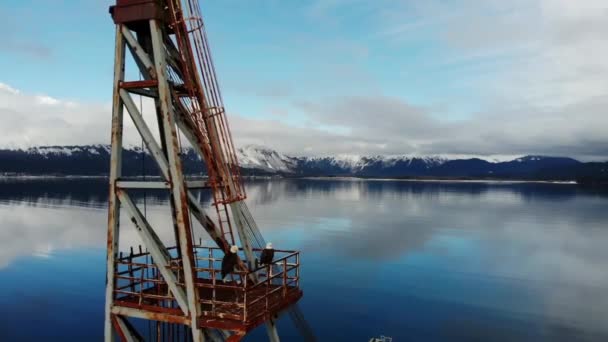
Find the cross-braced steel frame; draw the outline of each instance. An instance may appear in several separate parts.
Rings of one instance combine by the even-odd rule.
[[[218,180],[211,177],[209,181],[185,181],[180,154],[179,133],[183,134],[209,170],[228,169],[236,165],[222,159],[223,152],[210,160],[210,152],[221,146],[221,135],[210,127],[202,134],[200,124],[179,100],[179,87],[173,78],[182,79],[190,71],[184,70],[183,53],[171,37],[171,33],[176,34],[177,29],[167,25],[157,7],[142,8],[133,15],[144,17],[128,24],[115,18],[116,27],[111,142],[110,184],[108,216],[107,249],[106,299],[104,332],[106,341],[113,341],[116,333],[124,340],[131,341],[139,337],[127,317],[173,322],[190,326],[193,341],[216,340],[240,340],[241,335],[199,327],[198,320],[201,310],[198,294],[195,285],[196,276],[192,236],[193,223],[189,218],[194,217],[220,249],[227,252],[230,245],[236,243],[231,229],[226,232],[222,226],[222,217],[218,211],[218,223],[213,221],[190,190],[196,188],[208,188],[215,194]],[[114,305],[119,244],[121,211],[132,224],[150,255],[183,315],[177,317],[160,312],[150,312],[145,310]],[[176,261],[170,254],[153,227],[129,195],[130,189],[165,189],[169,191],[171,212],[175,234],[176,247],[179,252],[177,263],[181,265],[179,273],[167,266]],[[126,110],[162,176],[162,181],[130,181],[121,179],[124,111]],[[257,226],[239,191],[240,184],[231,176],[223,176],[220,183],[234,198],[229,201],[225,200],[226,209],[224,214],[227,220],[231,218],[246,256],[246,264],[239,260],[239,267],[245,270],[254,268],[254,256],[251,236],[258,236],[257,247],[262,239]],[[149,125],[133,100],[132,95],[146,96],[154,101],[160,142],[156,140]],[[144,79],[138,80],[125,80],[125,58],[128,50]],[[266,325],[270,341],[279,341],[274,317],[267,320]],[[288,311],[298,327],[306,324],[296,305],[292,305]],[[310,340],[313,335],[309,332],[304,334]],[[192,61],[190,68],[196,70],[196,65]]]

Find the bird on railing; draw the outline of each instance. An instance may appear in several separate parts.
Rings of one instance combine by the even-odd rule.
[[[221,274],[224,284],[228,281],[224,278],[228,275],[233,272],[238,262],[238,258],[237,253],[239,249],[238,246],[235,245],[230,248],[230,252],[225,254],[222,260]]]
[[[274,257],[274,252],[275,252],[273,248],[272,243],[269,242],[263,250],[260,257],[260,265],[267,265],[271,264]]]

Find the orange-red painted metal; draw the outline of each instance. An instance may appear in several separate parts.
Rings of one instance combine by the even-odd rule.
[[[131,81],[124,81],[119,83],[120,88],[127,89],[148,88],[156,87],[158,85],[158,81],[154,79],[153,80]]]
[[[294,251],[275,250],[276,258],[273,263],[250,271],[236,271],[232,280],[226,283],[222,282],[217,275],[221,272],[220,263],[223,254],[219,248],[196,245],[194,250],[198,256],[195,271],[198,276],[195,282],[201,307],[201,313],[197,321],[198,326],[202,328],[214,328],[233,331],[244,334],[267,321],[300,299],[303,293],[299,287],[299,253]],[[179,308],[165,281],[161,277],[156,265],[150,262],[148,253],[139,249],[117,259],[117,266],[114,306],[142,310],[149,319],[171,323],[184,323],[188,319]],[[182,267],[179,261],[174,259],[168,267],[178,273]],[[253,272],[258,276],[256,281],[251,281]],[[177,282],[180,287],[184,286],[184,282]]]
[[[130,23],[134,23],[140,21],[144,21],[152,19],[163,19],[164,17],[162,8],[158,0],[117,0],[116,5],[110,7],[110,13],[115,23],[115,24]]]
[[[236,243],[231,220],[226,205],[233,202],[243,200],[246,196],[240,175],[240,170],[232,138],[227,124],[226,115],[207,41],[204,26],[197,2],[189,1],[183,1],[187,5],[182,7],[182,0],[169,0],[170,26],[176,37],[177,47],[181,53],[178,62],[182,76],[180,86],[182,90],[174,99],[192,120],[201,138],[199,148],[203,154],[207,167],[208,176],[213,189],[213,200],[221,231],[231,244]]]
[[[255,257],[244,227],[248,227],[256,238],[257,246],[263,246],[263,241],[244,203],[236,203],[246,198],[237,158],[199,7],[198,0],[118,0],[109,10],[117,26],[117,52],[115,66],[116,75],[113,112],[116,117],[125,105],[163,176],[171,193],[171,206],[178,248],[166,248],[135,204],[131,203],[128,210],[138,229],[145,227],[145,232],[138,231],[154,255],[154,263],[146,251],[132,252],[127,257],[108,258],[108,284],[106,290],[106,313],[152,320],[165,324],[188,325],[195,340],[202,340],[201,328],[229,329],[235,332],[229,340],[238,341],[247,332],[264,322],[268,322],[269,339],[278,341],[274,320],[278,312],[297,302],[303,296],[299,286],[299,253],[276,250],[277,259],[273,265],[254,269]],[[180,128],[205,163],[216,219],[214,223],[188,189],[188,183],[184,178],[180,156],[181,144],[176,126]],[[236,241],[233,226],[237,228],[246,257],[239,257],[237,271],[226,284],[218,279],[220,258]],[[155,99],[161,142],[157,143],[137,110],[129,94],[148,96]],[[113,135],[113,169],[118,169],[111,185],[112,196],[122,192],[121,203],[130,201],[124,190],[141,186],[140,182],[119,182],[121,140]],[[121,206],[113,205],[109,210],[108,253],[117,253],[118,243],[118,221]],[[207,248],[194,245],[190,213],[196,218],[220,248]],[[125,40],[145,80],[124,81],[124,56]],[[105,335],[107,341],[112,341],[108,332],[112,325],[124,325],[123,321],[106,315]],[[122,135],[122,116],[113,125]],[[157,337],[162,329],[157,323]]]

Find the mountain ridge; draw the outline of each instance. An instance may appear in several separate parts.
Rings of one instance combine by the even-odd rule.
[[[501,161],[484,158],[450,159],[443,156],[380,155],[372,156],[350,155],[324,156],[290,156],[264,146],[256,145],[248,145],[237,149],[237,154],[243,175],[278,175],[287,177],[320,176],[392,177],[487,178],[569,180],[584,178],[603,179],[608,171],[608,163],[602,162],[584,163],[572,158],[535,155],[523,156],[511,160]],[[9,175],[19,174],[32,175],[56,174],[61,175],[107,175],[110,156],[110,145],[92,145],[39,146],[22,149],[0,149],[0,174]],[[147,175],[157,175],[158,171],[150,155],[137,146],[123,147],[123,172],[124,176]],[[183,167],[187,174],[204,174],[205,170],[199,162],[199,158],[192,149],[188,148],[182,150]]]

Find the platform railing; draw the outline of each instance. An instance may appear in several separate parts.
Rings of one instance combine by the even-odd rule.
[[[258,281],[251,286],[247,287],[248,291],[253,294],[260,288],[264,291],[262,295],[249,301],[245,297],[245,309],[243,313],[243,321],[253,320],[261,316],[272,312],[289,298],[290,292],[299,288],[299,252],[292,252],[282,257],[274,260],[272,264],[262,266],[249,273],[257,275]],[[263,303],[262,310],[257,303]],[[279,272],[272,272],[277,268]],[[289,271],[294,271],[291,276]],[[277,282],[272,280],[279,280]]]
[[[229,277],[229,281],[225,283],[221,278],[221,261],[224,255],[219,248],[196,245],[195,250],[195,273],[198,277],[194,284],[198,290],[202,317],[209,318],[229,319],[246,323],[272,314],[299,294],[300,262],[299,251],[275,250],[275,258],[271,265],[264,265],[249,271],[235,270]],[[149,254],[140,248],[138,252],[131,251],[127,256],[120,255],[117,261],[116,284],[114,292],[116,299],[121,305],[134,306],[143,309],[181,314],[176,301]],[[181,274],[182,266],[175,260],[165,267],[173,270],[176,275],[178,286],[185,287]],[[175,253],[175,248],[169,248],[170,253]]]

